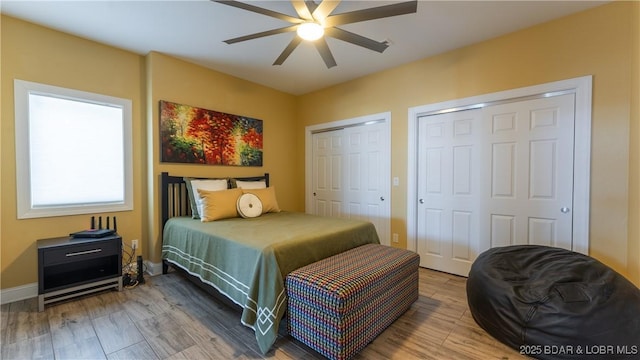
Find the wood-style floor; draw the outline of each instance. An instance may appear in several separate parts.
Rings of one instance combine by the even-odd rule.
[[[121,292],[109,291],[66,302],[48,305],[44,312],[38,312],[36,298],[3,305],[1,309],[1,359],[279,359],[324,359],[319,354],[287,335],[285,327],[281,326],[278,340],[266,356],[261,355],[255,341],[253,331],[240,323],[240,311],[212,297],[176,273],[148,278],[145,284]],[[355,359],[519,359],[526,358],[491,337],[474,322],[467,307],[464,278],[420,268],[420,298],[407,312],[363,350]]]

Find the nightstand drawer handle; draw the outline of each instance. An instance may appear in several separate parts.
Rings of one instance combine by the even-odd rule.
[[[71,253],[67,253],[66,256],[66,257],[70,257],[74,256],[83,255],[94,253],[97,253],[102,251],[103,250],[99,248],[99,249],[90,250],[78,252]]]

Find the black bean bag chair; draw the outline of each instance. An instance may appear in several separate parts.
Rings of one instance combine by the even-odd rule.
[[[593,258],[567,250],[543,246],[523,245],[494,248],[481,254],[472,265],[467,282],[467,294],[469,307],[475,321],[492,336],[523,354],[542,359],[623,358],[640,358],[640,289],[612,269]]]

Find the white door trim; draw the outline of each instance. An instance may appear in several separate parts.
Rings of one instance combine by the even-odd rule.
[[[412,251],[417,251],[417,174],[418,118],[428,114],[442,113],[486,106],[492,103],[519,99],[525,97],[538,96],[542,97],[546,94],[558,92],[571,92],[576,93],[574,159],[573,232],[572,247],[573,251],[589,255],[589,221],[590,187],[591,121],[592,95],[592,75],[581,77],[527,87],[425,105],[409,108],[408,113],[408,160],[407,183],[407,248]]]
[[[355,118],[341,120],[309,126],[305,126],[305,212],[309,214],[313,213],[312,205],[313,201],[312,196],[312,186],[313,162],[313,146],[312,135],[319,132],[328,131],[353,126],[364,125],[369,122],[383,122],[386,124],[384,137],[387,136],[387,143],[389,147],[388,154],[391,154],[391,112],[384,112],[382,113],[367,115]],[[387,157],[388,164],[385,164],[389,172],[388,176],[390,176],[390,156]]]

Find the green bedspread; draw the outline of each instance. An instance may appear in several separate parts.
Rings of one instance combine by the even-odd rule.
[[[164,228],[162,254],[163,258],[193,274],[225,295],[243,308],[241,322],[254,330],[259,347],[264,354],[268,351],[276,339],[279,323],[286,310],[286,295],[284,287],[284,278],[290,272],[308,264],[367,243],[379,243],[379,238],[372,223],[360,221],[316,216],[292,212],[267,213],[257,218],[236,218],[204,223],[189,217],[178,217],[169,219]]]

